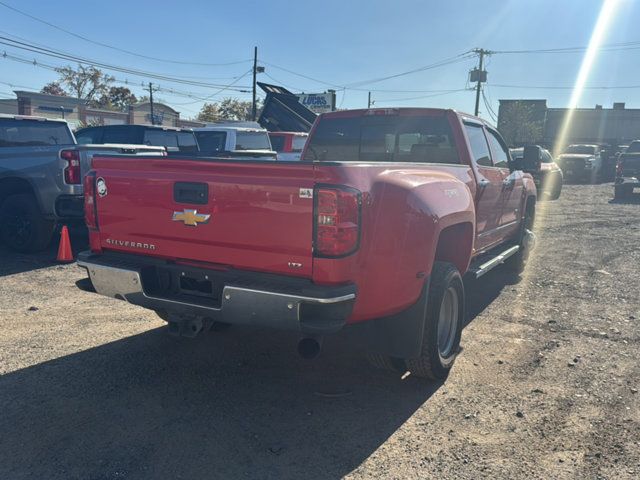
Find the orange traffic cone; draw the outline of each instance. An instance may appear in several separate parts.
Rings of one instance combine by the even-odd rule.
[[[68,229],[66,225],[62,227],[60,241],[56,261],[62,263],[66,263],[73,262],[74,260],[71,248],[71,244]]]

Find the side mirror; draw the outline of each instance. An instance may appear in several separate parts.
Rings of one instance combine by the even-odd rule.
[[[522,162],[522,171],[529,173],[535,173],[540,171],[542,159],[542,151],[540,146],[534,145],[524,147]]]
[[[523,169],[523,158],[521,157],[512,157],[511,162],[510,160],[509,167],[511,172],[518,171],[522,171]]]

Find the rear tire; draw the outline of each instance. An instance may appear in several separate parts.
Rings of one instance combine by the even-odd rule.
[[[394,372],[398,372],[403,373],[407,370],[402,359],[400,359],[386,355],[377,353],[367,353],[367,359],[370,364],[374,367],[378,369]]]
[[[443,380],[448,376],[459,350],[460,339],[465,317],[464,308],[465,304],[464,293],[464,287],[461,275],[452,264],[444,262],[435,262],[431,274],[421,353],[417,358],[404,359],[406,366],[413,376],[434,380]]]
[[[554,183],[553,191],[551,193],[548,199],[552,201],[556,200],[560,197],[562,189],[562,182],[561,180],[557,178]]]
[[[0,236],[5,244],[11,249],[18,252],[29,253],[43,250],[50,244],[54,229],[55,223],[43,217],[36,200],[32,194],[18,194],[7,197],[0,208]]]

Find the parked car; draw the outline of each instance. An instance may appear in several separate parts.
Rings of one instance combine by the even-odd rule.
[[[562,171],[559,167],[553,160],[551,153],[546,149],[541,148],[541,166],[540,171],[534,174],[533,176],[538,192],[538,197],[553,200],[558,199],[561,193],[563,182],[563,175]],[[516,148],[510,150],[511,154],[514,159],[523,159],[524,147]]]
[[[163,155],[163,149],[138,145],[78,146],[66,121],[29,116],[0,115],[0,237],[8,247],[21,252],[31,252],[43,249],[50,243],[56,225],[60,223],[81,222],[84,217],[82,175],[89,170],[92,156],[98,153],[139,153]]]
[[[269,132],[269,136],[273,150],[277,151],[277,159],[280,161],[299,161],[305,144],[308,137],[308,133],[296,132]]]
[[[267,130],[260,128],[256,128],[225,124],[212,124],[206,127],[196,128],[194,132],[200,146],[201,155],[207,156],[228,157],[262,160],[276,160],[277,154],[272,148]]]
[[[558,156],[556,162],[562,171],[565,181],[578,182],[585,182],[594,184],[601,180],[602,176],[603,161],[601,154],[601,147],[597,145],[576,144],[567,146],[564,153]]]
[[[624,152],[619,155],[616,170],[616,176],[614,186],[614,198],[619,199],[627,198],[632,195],[634,188],[640,187],[640,140],[634,140]]]
[[[410,371],[421,378],[445,378],[457,356],[465,315],[463,274],[479,277],[503,263],[515,271],[522,271],[534,242],[533,227],[537,191],[530,173],[540,170],[540,148],[526,147],[522,159],[513,161],[499,132],[481,119],[451,110],[410,108],[341,111],[321,115],[311,132],[301,162],[220,161],[168,158],[160,171],[154,159],[96,158],[86,180],[86,204],[91,250],[79,254],[79,265],[85,268],[97,292],[154,310],[169,324],[169,331],[191,337],[210,327],[235,323],[295,330],[303,335],[297,349],[306,359],[319,353],[322,336],[350,326],[355,340],[370,352],[374,365]]]
[[[110,125],[89,127],[78,130],[75,134],[79,144],[133,144],[165,147],[168,152],[197,153],[199,149],[193,130],[170,127],[151,125]]]

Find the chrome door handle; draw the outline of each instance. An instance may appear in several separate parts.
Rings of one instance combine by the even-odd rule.
[[[508,178],[504,179],[502,183],[504,188],[509,188],[513,187],[515,183],[515,179],[512,177],[506,177]]]
[[[484,178],[481,178],[478,183],[478,186],[482,189],[483,189],[490,185],[491,183],[488,179]]]

